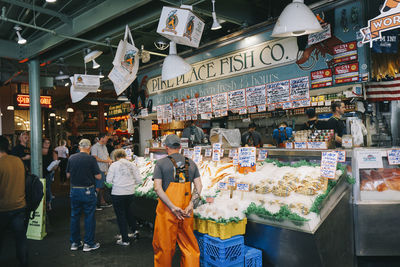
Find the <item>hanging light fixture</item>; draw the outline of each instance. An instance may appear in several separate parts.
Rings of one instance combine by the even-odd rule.
[[[314,14],[308,6],[304,4],[304,0],[293,0],[293,2],[286,6],[279,17],[274,27],[271,37],[287,37],[307,35],[313,33],[317,32],[322,31],[322,27]]]
[[[98,104],[98,101],[93,100],[93,101],[90,102],[90,105],[95,106],[99,105]]]
[[[56,117],[56,114],[53,112],[52,112],[48,115],[51,117]]]
[[[12,111],[14,110],[14,106],[13,105],[9,105],[8,107],[7,105],[7,110]]]
[[[99,73],[99,78],[103,78],[106,77],[102,74],[102,70],[100,70]]]
[[[191,65],[187,63],[184,59],[177,55],[176,43],[174,42],[170,42],[169,53],[169,54],[164,60],[162,68],[162,79],[163,81],[171,79],[185,74],[191,70],[192,69]]]
[[[93,69],[96,69],[100,67],[100,63],[99,65],[95,60],[96,58],[100,56],[103,52],[98,50],[92,51],[89,49],[87,49],[87,54],[84,58],[84,60],[85,64],[90,62],[91,60],[93,63]]]
[[[67,80],[64,85],[66,87],[68,87],[70,84],[69,80],[68,82]]]
[[[73,113],[74,111],[74,109],[70,107],[69,108],[68,107],[66,111],[69,113]]]
[[[215,0],[212,0],[213,9],[212,13],[213,23],[211,29],[212,30],[217,30],[222,28],[222,27],[218,21],[216,16],[215,7]]]
[[[59,72],[59,76],[58,74],[55,78],[55,80],[60,80],[58,81],[63,80],[69,79],[69,75],[64,74],[64,73],[61,69]]]
[[[46,2],[51,3],[55,3],[57,1],[55,0],[46,0]]]
[[[18,39],[17,43],[22,45],[27,43],[27,40],[22,37],[20,33],[20,31],[23,29],[19,26],[17,25],[13,28],[16,30],[16,34],[17,34]]]
[[[104,116],[107,116],[107,112],[104,112]]]
[[[129,101],[129,100],[126,95],[122,94],[119,96],[118,96],[117,100],[123,102]]]

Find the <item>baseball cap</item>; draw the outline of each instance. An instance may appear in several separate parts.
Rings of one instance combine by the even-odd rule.
[[[167,147],[174,148],[179,148],[180,146],[180,142],[181,142],[180,138],[176,135],[174,134],[170,134],[172,135],[168,135],[165,140],[165,144]]]
[[[91,144],[90,140],[86,139],[82,139],[79,143],[79,146],[85,148],[90,147],[91,145]]]

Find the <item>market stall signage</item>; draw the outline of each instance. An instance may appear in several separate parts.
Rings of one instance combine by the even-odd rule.
[[[325,142],[307,142],[307,145],[308,149],[327,149],[328,147],[327,148],[327,143]]]
[[[298,48],[296,38],[285,38],[278,40],[272,40],[253,46],[249,47],[211,59],[192,64],[192,71],[173,79],[166,81],[161,81],[161,75],[148,80],[147,86],[150,95],[183,87],[188,87],[197,84],[239,75],[264,69],[268,69],[296,62]]]
[[[324,25],[322,25],[322,28],[323,30],[319,32],[310,34],[308,37],[308,46],[310,46],[314,44],[319,43],[332,37],[331,29],[331,25],[328,23]]]
[[[331,152],[322,152],[321,161],[321,177],[332,179],[334,179],[336,175],[337,164],[338,158],[338,153],[334,151],[329,151]]]
[[[362,43],[370,43],[371,48],[374,40],[380,40],[382,36],[382,32],[398,28],[400,27],[400,7],[397,5],[393,7],[389,7],[388,2],[394,2],[395,5],[398,1],[386,0],[384,5],[383,5],[381,10],[381,14],[376,17],[372,19],[368,20],[368,27],[359,29],[363,37]]]
[[[212,103],[213,111],[226,110],[228,109],[228,94],[226,93],[220,93],[222,94],[217,94],[212,96]]]
[[[149,155],[150,151],[150,149],[149,148],[145,148],[144,153],[145,155]]]
[[[229,190],[228,186],[230,185],[226,182],[218,182],[218,189],[221,190]]]
[[[29,95],[25,94],[17,94],[16,96],[17,106],[20,107],[29,107],[30,105],[30,99]],[[40,103],[41,107],[48,108],[52,108],[52,100],[51,96],[40,96]]]
[[[124,115],[130,112],[130,104],[128,103],[121,103],[123,104],[110,105],[108,111],[108,117],[115,116],[119,116]]]
[[[294,142],[294,148],[297,149],[307,149],[307,142]]]
[[[206,148],[205,151],[205,157],[211,157],[212,155],[212,149],[210,148]]]
[[[307,77],[302,77],[298,78],[292,79],[290,81],[290,97],[292,101],[296,100],[300,100],[309,99],[309,78]]]
[[[266,102],[266,87],[265,85],[261,85],[259,86],[258,86],[246,88],[246,103],[248,107],[254,107],[262,105],[264,105],[264,109],[265,108]],[[250,112],[248,113],[254,113],[252,112],[248,111]]]
[[[237,183],[236,185],[236,189],[239,191],[249,192],[250,190],[250,185],[247,183]]]
[[[285,80],[287,81],[283,81],[267,84],[267,100],[268,104],[270,104],[281,103],[290,101],[290,95],[289,80]]]
[[[233,158],[235,154],[236,152],[237,154],[237,149],[230,149],[229,152],[228,158],[229,156],[229,158]]]
[[[263,161],[267,158],[268,152],[268,150],[264,149],[260,149],[259,152],[258,159],[259,161]]]
[[[239,109],[246,107],[246,102],[245,89],[239,89],[241,90],[237,90],[228,92],[228,106],[230,110]]]
[[[335,83],[338,84],[351,82],[358,81],[359,79],[359,67],[358,63],[350,63],[352,64],[348,64],[335,67]]]
[[[185,115],[185,103],[183,101],[179,101],[177,102],[173,102],[172,106],[173,108],[173,115],[175,119],[179,118],[180,117],[184,117]]]
[[[338,162],[345,162],[346,160],[346,151],[344,150],[336,150],[335,152],[339,153],[338,154]]]
[[[185,111],[186,115],[197,115],[198,113],[198,103],[197,99],[187,99],[184,103],[185,107]]]
[[[231,188],[235,188],[236,186],[236,182],[235,178],[229,177],[228,179],[228,183]]]
[[[197,99],[198,105],[198,112],[199,114],[212,113],[212,97],[210,96],[203,96],[205,97],[200,97]]]
[[[363,150],[365,151],[358,151],[357,160],[359,170],[360,169],[362,169],[383,168],[383,162],[382,158],[381,151],[367,150]]]
[[[212,157],[212,161],[220,161],[221,155],[221,151],[222,147],[221,143],[214,143],[213,145],[212,154],[213,152]]]
[[[357,45],[356,41],[338,45],[333,48],[334,56],[333,55],[334,61],[334,63],[341,63],[350,61],[354,61],[358,59],[357,52]]]
[[[332,70],[330,69],[322,69],[324,70],[320,70],[311,72],[311,88],[318,88],[332,86],[332,80],[333,82],[332,74]]]
[[[255,166],[256,162],[256,148],[254,147],[240,147],[238,150],[238,162],[241,167],[251,167]]]
[[[387,153],[388,161],[390,165],[399,165],[400,163],[400,150],[398,149],[391,149],[393,150],[388,150]]]

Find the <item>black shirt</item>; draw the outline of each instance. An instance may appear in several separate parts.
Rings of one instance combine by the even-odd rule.
[[[79,186],[83,187],[95,185],[95,178],[94,176],[101,173],[96,160],[93,156],[83,152],[80,152],[73,155],[69,158],[66,170],[67,173],[70,173],[71,186]]]
[[[47,154],[48,155],[42,155],[42,165],[43,175],[45,176],[49,174],[50,173],[52,173],[47,170],[47,168],[51,163],[53,160],[53,150],[51,149],[50,148]]]
[[[29,154],[30,154],[30,152],[29,148],[22,145],[23,144],[17,144],[11,151],[11,155],[18,156],[16,157],[22,158]],[[27,160],[23,160],[23,162],[25,166],[25,168],[29,170],[30,168],[30,161],[28,158]]]
[[[326,128],[329,129],[333,129],[338,136],[341,137],[342,137],[344,133],[345,135],[346,129],[344,121],[341,120],[333,116],[327,121],[327,125]],[[336,146],[341,146],[341,144],[336,142]]]
[[[326,129],[326,122],[317,120],[309,120],[305,123],[304,123],[301,129],[302,130],[319,130]]]

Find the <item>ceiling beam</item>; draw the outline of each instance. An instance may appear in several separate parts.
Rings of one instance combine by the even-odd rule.
[[[107,22],[116,18],[128,12],[151,2],[151,0],[137,0],[133,1],[119,0],[106,0],[106,1],[72,19],[72,24],[65,24],[53,30],[58,34],[66,35],[74,37],[78,36],[96,28]],[[25,57],[30,58],[37,56],[66,41],[67,39],[56,36],[50,33],[47,33],[34,41],[27,44],[26,54]]]
[[[71,19],[66,15],[50,9],[45,8],[28,3],[17,0],[0,0],[3,2],[22,7],[44,14],[59,18],[61,21],[67,24],[69,24],[71,23]]]

